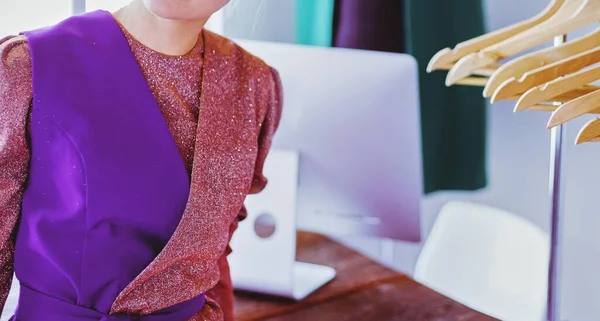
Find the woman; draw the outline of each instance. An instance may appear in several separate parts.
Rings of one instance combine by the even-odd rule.
[[[12,320],[33,321],[126,321],[232,320],[233,316],[233,295],[227,261],[230,237],[245,214],[243,202],[248,193],[259,193],[267,184],[261,170],[281,116],[281,85],[276,71],[228,40],[202,29],[209,16],[229,1],[225,0],[135,0],[114,14],[98,11],[70,18],[54,26],[3,39],[0,49],[0,229],[2,304],[6,298],[14,271],[20,283],[19,305]]]

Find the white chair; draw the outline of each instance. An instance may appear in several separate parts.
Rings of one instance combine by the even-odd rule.
[[[449,202],[442,209],[422,249],[415,268],[414,278],[421,283],[467,306],[504,321],[540,321],[544,319],[547,293],[547,271],[549,259],[549,236],[535,225],[512,213],[485,206],[463,202]]]

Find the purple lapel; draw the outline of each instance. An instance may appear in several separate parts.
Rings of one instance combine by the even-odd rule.
[[[97,11],[82,16],[70,18],[55,26],[26,33],[32,56],[34,94],[31,124],[32,152],[29,180],[23,199],[23,208],[16,242],[15,269],[20,281],[49,296],[104,312],[109,311],[119,293],[129,284],[153,261],[176,231],[181,234],[180,222],[190,196],[190,183],[183,161],[157,104],[119,26],[108,12]],[[192,305],[193,313],[199,308]]]
[[[225,252],[231,224],[241,210],[253,178],[258,149],[258,137],[267,104],[271,96],[271,68],[228,40],[209,32],[204,32],[205,55],[202,93],[192,173],[190,182],[176,145],[118,24],[107,11],[96,12],[70,18],[53,27],[27,33],[32,54],[34,97],[31,126],[32,154],[29,182],[23,198],[23,208],[15,249],[15,267],[18,278],[40,294],[101,313],[150,314],[181,303],[174,315],[193,313],[203,299],[202,295],[216,284],[219,278],[217,261]]]

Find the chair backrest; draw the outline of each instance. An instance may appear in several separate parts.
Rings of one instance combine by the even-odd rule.
[[[547,289],[547,276],[549,257],[549,239],[546,233],[536,226],[515,214],[486,206],[463,202],[450,202],[443,207],[421,251],[415,270],[414,278],[425,285],[472,308],[504,321],[538,321],[544,319]]]

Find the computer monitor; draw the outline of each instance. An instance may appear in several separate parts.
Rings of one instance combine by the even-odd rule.
[[[326,48],[260,41],[240,40],[236,42],[278,70],[282,79],[284,94],[284,113],[273,143],[273,150],[297,151],[299,155],[296,222],[298,229],[312,231],[330,235],[362,235],[406,241],[420,241],[420,204],[423,191],[422,172],[420,120],[417,64],[412,56],[400,54],[336,48]]]

